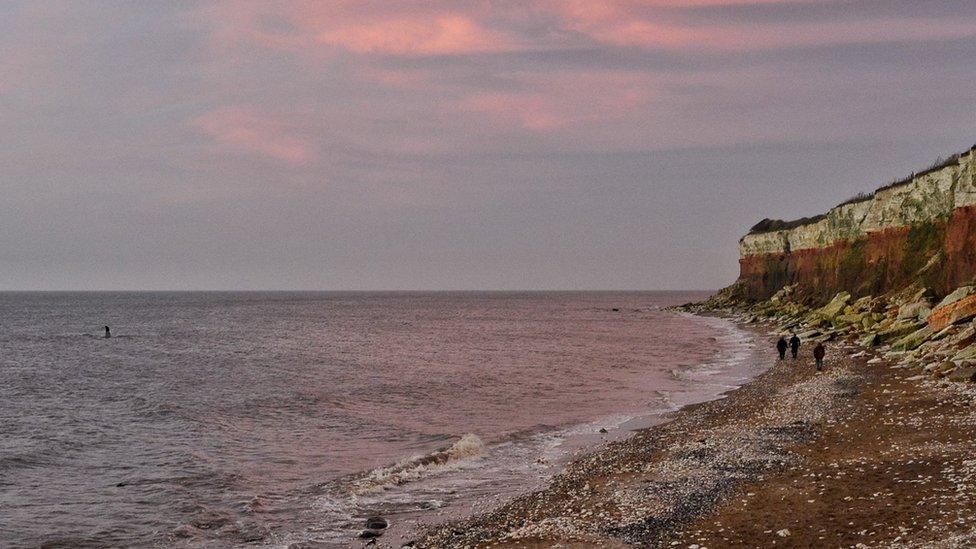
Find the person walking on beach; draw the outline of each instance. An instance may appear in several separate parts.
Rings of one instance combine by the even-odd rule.
[[[790,340],[789,339],[789,344],[793,360],[797,358],[799,348],[801,343],[799,338],[794,332]]]
[[[818,372],[823,370],[823,362],[825,355],[825,348],[822,342],[818,342],[818,343],[814,349],[813,353],[816,363],[816,369]]]
[[[104,326],[104,338],[110,338],[111,336],[110,327],[108,326]]]
[[[786,351],[788,346],[786,340],[781,336],[776,345],[777,349],[779,353],[779,359],[784,361]]]

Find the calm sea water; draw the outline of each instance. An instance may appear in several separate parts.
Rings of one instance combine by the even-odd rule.
[[[701,294],[637,293],[0,293],[0,547],[133,547],[329,546],[349,544],[367,515],[382,514],[399,526],[437,520],[527,489],[545,480],[579,443],[624,432],[638,420],[712,396],[754,374],[744,360],[751,342],[726,321],[666,313],[659,308],[699,298]],[[102,339],[102,325],[111,325],[114,338]]]

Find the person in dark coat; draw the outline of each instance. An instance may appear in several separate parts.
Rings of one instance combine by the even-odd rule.
[[[776,345],[777,349],[779,353],[779,359],[784,361],[786,351],[788,346],[787,341],[781,336]]]
[[[789,341],[789,344],[793,360],[797,358],[799,348],[801,343],[799,337],[794,333]]]
[[[819,341],[814,349],[813,353],[816,363],[816,371],[822,371],[823,367],[823,362],[825,355],[825,349],[824,345]]]
[[[108,326],[104,326],[104,338],[110,338],[111,336],[110,327]]]

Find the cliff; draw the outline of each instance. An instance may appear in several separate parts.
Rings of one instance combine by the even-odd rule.
[[[976,151],[975,147],[921,173],[840,205],[819,216],[790,222],[763,220],[740,240],[740,277],[729,291],[735,298],[753,301],[767,299],[787,285],[795,286],[796,294],[809,302],[824,302],[842,290],[858,296],[895,292],[915,282],[938,295],[945,295],[976,277]]]

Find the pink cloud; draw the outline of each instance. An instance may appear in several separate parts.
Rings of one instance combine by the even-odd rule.
[[[691,22],[680,13],[683,7],[817,3],[813,0],[530,0],[523,3],[492,4],[485,2],[462,3],[433,0],[424,3],[388,0],[381,2],[334,0],[323,2],[296,0],[284,3],[239,1],[221,3],[200,12],[212,22],[214,42],[223,51],[241,44],[254,44],[272,49],[298,52],[312,60],[344,51],[364,55],[428,56],[559,48],[560,37],[576,35],[609,46],[696,51],[738,51],[774,49],[788,47],[912,40],[955,39],[976,36],[976,30],[970,22],[947,19],[874,19],[755,24]],[[547,35],[519,34],[519,23],[555,15],[556,31]],[[577,47],[570,39],[565,47]],[[286,23],[269,25],[269,20]]]
[[[365,54],[375,53],[410,56],[415,55],[441,55],[501,51],[512,47],[511,40],[497,32],[491,32],[470,17],[454,13],[447,13],[434,16],[408,17],[350,25],[324,31],[317,36],[318,42],[343,48],[356,53]]]
[[[314,159],[313,148],[310,143],[290,133],[292,129],[282,122],[266,114],[248,107],[238,106],[229,106],[216,109],[194,119],[192,125],[209,136],[225,150],[248,153],[289,163],[301,164]]]
[[[967,38],[976,36],[976,27],[969,22],[938,19],[881,19],[803,23],[782,23],[751,25],[723,24],[697,25],[654,17],[641,8],[656,7],[684,8],[689,7],[762,4],[813,3],[808,0],[620,0],[596,3],[584,0],[549,2],[548,7],[562,17],[565,27],[603,44],[657,49],[704,51],[743,51],[840,44],[875,43]]]
[[[364,65],[357,68],[357,74],[360,79],[366,82],[380,84],[387,87],[407,91],[422,91],[430,89],[431,76],[429,71],[421,69],[383,69]]]
[[[653,85],[646,76],[627,73],[560,73],[543,76],[524,76],[528,90],[523,91],[483,93],[474,94],[455,103],[450,108],[457,112],[482,115],[492,122],[539,132],[606,122],[628,117],[633,113],[647,108],[652,98]]]
[[[211,22],[215,46],[222,50],[249,43],[275,49],[299,51],[314,56],[326,55],[338,51],[348,51],[352,53],[408,56],[445,55],[503,51],[518,47],[513,36],[503,31],[490,28],[477,11],[459,9],[455,4],[442,2],[414,3],[383,2],[377,3],[344,1],[314,2],[296,1],[279,4],[260,2],[227,2],[193,13]],[[270,20],[286,22],[290,30],[269,30],[264,23]]]

